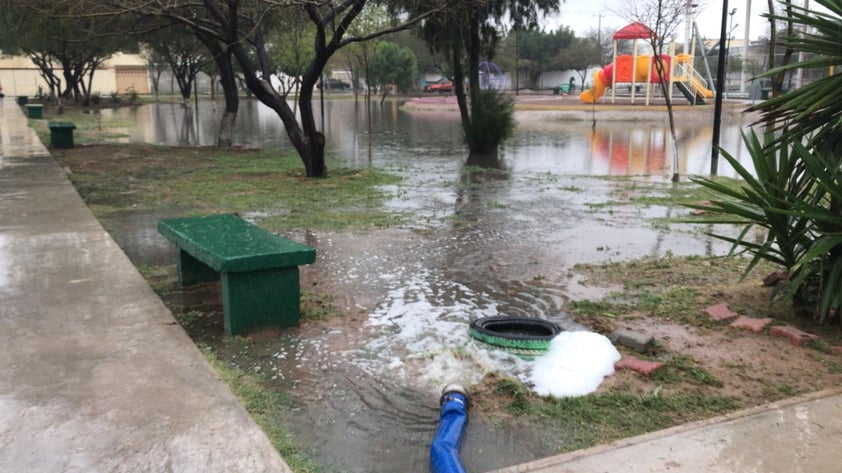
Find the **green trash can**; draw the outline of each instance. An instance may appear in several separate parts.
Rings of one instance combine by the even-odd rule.
[[[17,100],[18,105],[23,106],[28,104],[28,97],[26,96],[19,96],[18,95]]]
[[[761,99],[763,100],[767,100],[770,98],[772,89],[768,88],[765,88],[761,89]]]
[[[27,110],[29,118],[34,119],[43,119],[43,110],[44,106],[41,104],[27,104],[25,106]]]
[[[73,130],[76,128],[74,124],[69,122],[56,122],[50,121],[48,125],[51,135],[51,146],[54,148],[72,148],[74,144]]]

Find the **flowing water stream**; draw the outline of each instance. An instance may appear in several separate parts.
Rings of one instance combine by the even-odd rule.
[[[572,269],[575,264],[678,254],[723,254],[728,250],[691,225],[657,223],[657,218],[687,215],[687,209],[658,206],[621,205],[635,195],[653,192],[651,185],[666,190],[672,164],[667,128],[659,123],[589,123],[529,118],[529,113],[518,113],[519,129],[490,167],[468,166],[455,112],[404,112],[393,103],[374,107],[371,119],[351,100],[326,102],[327,152],[349,166],[375,166],[403,176],[404,181],[391,188],[390,210],[412,214],[409,225],[364,234],[300,231],[289,236],[317,248],[317,263],[302,269],[303,282],[339,295],[335,303],[353,313],[353,319],[289,331],[263,347],[259,369],[272,375],[297,401],[289,426],[318,462],[337,472],[427,472],[427,452],[437,421],[439,389],[446,383],[473,384],[493,370],[520,377],[531,368],[523,360],[478,346],[467,336],[467,324],[475,318],[493,315],[528,316],[551,320],[567,328],[577,328],[563,311],[568,300],[594,297],[599,293],[583,284]],[[485,471],[557,453],[565,434],[476,418],[472,419],[462,456],[471,471]],[[129,139],[166,144],[213,142],[219,110],[204,102],[195,121],[176,105],[154,105],[111,111],[137,123],[126,131]],[[173,248],[154,230],[157,215],[115,214],[107,222],[116,239],[136,264],[172,264]],[[279,120],[266,108],[253,101],[243,102],[235,136],[240,145],[290,149]],[[694,121],[679,130],[679,158],[681,174],[704,174],[709,167],[711,131],[703,122]],[[723,145],[740,156],[739,123],[723,124]],[[734,175],[724,165],[721,174]],[[244,217],[260,220],[260,213]]]

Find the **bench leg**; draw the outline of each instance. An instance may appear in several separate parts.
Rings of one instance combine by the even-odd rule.
[[[249,272],[222,273],[222,287],[225,331],[232,335],[240,334],[256,329],[270,326],[284,328],[298,326],[300,310],[300,294],[299,271],[298,266]]]
[[[219,280],[221,276],[217,272],[181,249],[178,249],[177,264],[177,269],[180,286],[187,286],[203,282],[210,282]]]

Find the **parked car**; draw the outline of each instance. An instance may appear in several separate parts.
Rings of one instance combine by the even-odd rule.
[[[338,79],[334,79],[330,78],[332,79],[327,79],[324,83],[326,90],[348,90],[351,88],[351,84]],[[321,89],[323,84],[320,82],[317,86],[317,88]]]
[[[443,78],[435,82],[429,83],[424,87],[424,91],[427,92],[432,93],[436,92],[441,93],[448,93],[453,91],[453,82],[447,78]]]

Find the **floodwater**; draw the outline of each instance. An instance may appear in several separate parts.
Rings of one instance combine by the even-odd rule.
[[[271,376],[298,401],[289,423],[296,436],[329,471],[365,472],[428,471],[427,451],[436,427],[439,390],[447,383],[472,384],[494,371],[527,379],[530,363],[506,354],[487,350],[469,339],[466,328],[472,319],[494,315],[530,316],[551,320],[569,329],[578,328],[563,311],[567,301],[600,295],[573,271],[576,264],[675,254],[725,254],[727,247],[702,234],[707,228],[659,221],[663,218],[688,216],[688,209],[622,204],[634,196],[667,191],[673,164],[666,125],[659,123],[598,121],[596,125],[518,114],[519,129],[494,162],[469,167],[456,112],[404,112],[396,104],[374,105],[369,121],[363,106],[346,99],[325,103],[327,152],[345,166],[377,166],[406,178],[392,189],[388,208],[412,215],[408,225],[363,234],[299,231],[287,235],[317,248],[317,263],[302,269],[303,283],[337,295],[334,303],[353,314],[352,320],[302,327],[263,359],[260,369]],[[556,454],[564,442],[564,433],[473,417],[462,452],[469,471],[485,471]],[[194,120],[177,105],[156,105],[107,112],[133,119],[136,126],[125,131],[130,140],[167,144],[213,144],[220,110],[205,102]],[[172,264],[173,248],[155,232],[155,215],[115,215],[108,224],[118,241],[136,264]],[[255,101],[242,102],[235,140],[242,145],[291,149],[277,116]],[[679,167],[681,174],[705,174],[709,168],[711,129],[695,120],[679,129]],[[723,124],[722,144],[740,158],[739,123]],[[720,175],[734,175],[733,170],[721,164]],[[245,217],[260,220],[260,212]]]

